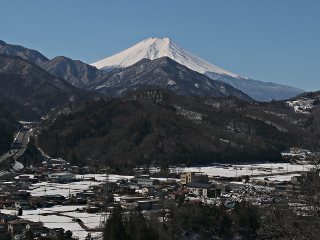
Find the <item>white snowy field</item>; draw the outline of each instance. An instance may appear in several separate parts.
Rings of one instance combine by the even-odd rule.
[[[74,218],[78,218],[89,228],[94,228],[98,227],[100,223],[100,219],[101,219],[99,214],[95,214],[79,213],[75,211],[78,207],[80,209],[85,206],[56,206],[49,208],[42,208],[34,210],[24,210],[21,218],[36,222],[40,221],[44,223],[44,226],[51,228],[57,228],[61,227],[67,230],[71,230],[74,236],[78,237],[80,239],[85,239],[88,233],[85,229],[80,226],[79,223],[73,220]],[[2,209],[1,208],[1,213],[14,214],[18,211]],[[92,236],[97,237],[102,234],[98,232],[90,232]]]
[[[38,183],[33,184],[30,188],[30,192],[32,196],[38,196],[58,194],[62,195],[66,197],[70,195],[73,195],[82,191],[87,190],[92,186],[102,184],[105,180],[107,175],[103,174],[87,174],[85,175],[76,175],[76,179],[82,179],[82,178],[86,179],[95,178],[96,180],[97,181],[86,180],[78,182],[73,182],[65,184],[57,183],[40,182]],[[124,179],[128,179],[133,178],[133,176],[111,175],[110,174],[108,178],[110,182],[114,182],[118,180]]]
[[[34,221],[40,221],[44,223],[44,226],[51,228],[56,228],[61,227],[66,230],[70,230],[73,232],[73,236],[77,236],[80,240],[85,238],[89,232],[82,228],[77,222],[73,221],[74,218],[80,218],[84,225],[91,229],[99,226],[101,219],[101,214],[95,214],[81,213],[74,210],[78,208],[82,209],[85,205],[77,205],[75,206],[56,206],[49,208],[42,208],[34,210],[24,210],[22,218]],[[85,180],[78,182],[73,182],[65,184],[42,182],[32,184],[29,191],[32,196],[38,196],[58,194],[62,195],[66,197],[89,189],[90,186],[97,185],[103,183],[106,177],[105,174],[89,174],[85,175],[78,175],[75,177],[79,179],[83,178],[87,179],[95,177],[96,181]],[[109,181],[114,182],[118,180],[131,178],[134,176],[109,175]],[[1,213],[16,214],[18,211],[1,209]],[[93,237],[98,237],[102,233],[90,232]]]
[[[311,165],[299,165],[287,163],[257,163],[255,164],[234,164],[228,167],[226,166],[215,166],[193,167],[188,167],[184,168],[172,169],[173,171],[186,172],[201,172],[206,174],[210,177],[214,176],[229,177],[237,177],[244,176],[248,175],[251,179],[262,179],[266,176],[273,176],[268,179],[283,181],[284,180],[289,180],[293,176],[300,175],[296,172],[308,171],[314,167]]]

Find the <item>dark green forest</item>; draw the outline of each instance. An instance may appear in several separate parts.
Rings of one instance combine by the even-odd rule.
[[[59,116],[55,119],[44,122],[44,129],[39,137],[39,146],[52,157],[61,157],[77,165],[87,165],[108,166],[117,170],[124,169],[129,169],[137,165],[156,163],[162,166],[181,163],[198,164],[262,161],[281,161],[281,156],[280,152],[289,148],[298,146],[312,149],[316,138],[320,138],[315,130],[319,124],[313,115],[297,114],[286,108],[282,102],[260,103],[250,103],[233,97],[225,98],[214,98],[178,96],[170,91],[161,89],[148,90],[144,89],[129,94],[121,98],[92,102],[69,114]]]
[[[0,105],[0,151],[0,155],[1,155],[10,149],[11,142],[12,144],[14,131],[18,131],[18,122],[14,119],[13,115],[8,112],[5,108],[1,102]]]

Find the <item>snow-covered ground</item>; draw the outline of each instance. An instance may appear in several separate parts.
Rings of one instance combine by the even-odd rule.
[[[94,214],[80,213],[75,210],[84,206],[57,206],[49,208],[42,208],[34,210],[23,210],[22,218],[35,222],[40,221],[44,223],[44,226],[51,228],[58,228],[62,227],[66,230],[70,230],[73,232],[73,236],[79,237],[79,239],[83,239],[87,236],[88,232],[79,225],[79,223],[73,220],[75,217],[81,219],[85,226],[89,228],[94,228],[99,226],[101,217],[100,218],[100,214]],[[2,209],[1,208],[1,213],[14,214],[18,211]],[[102,234],[98,232],[90,232],[92,236],[96,237]]]
[[[78,222],[73,221],[74,217],[81,219],[85,226],[92,229],[98,227],[102,219],[100,214],[92,214],[77,212],[76,208],[82,209],[84,205],[77,205],[75,206],[56,206],[49,208],[42,208],[34,210],[24,210],[22,218],[34,221],[39,221],[43,222],[45,227],[54,228],[62,227],[66,230],[70,230],[73,232],[73,236],[79,237],[79,239],[83,239],[87,236],[88,232],[79,225]],[[42,196],[46,194],[60,194],[66,197],[89,189],[90,186],[101,184],[105,181],[106,175],[104,174],[89,174],[85,175],[76,175],[76,178],[83,178],[87,179],[95,177],[96,181],[87,180],[78,182],[73,182],[66,184],[42,182],[32,184],[29,191],[32,196]],[[118,180],[132,178],[132,176],[109,175],[109,181],[114,182]],[[18,212],[14,210],[0,209],[2,213],[13,214]],[[90,232],[93,237],[98,237],[102,233]]]
[[[278,179],[279,180],[285,178],[289,178],[293,175],[297,175],[297,173],[292,174],[293,172],[308,171],[314,166],[305,164],[306,165],[299,165],[287,163],[258,163],[256,164],[237,164],[230,166],[211,166],[197,167],[179,168],[174,171],[183,172],[202,172],[206,174],[210,177],[215,176],[228,177],[232,177],[247,176],[245,175],[256,177],[254,176],[261,175],[265,176],[272,175],[274,180]],[[280,175],[273,175],[274,174],[282,174]],[[287,177],[284,176],[287,175]]]
[[[84,190],[88,190],[91,186],[98,185],[104,182],[106,178],[106,174],[87,174],[85,175],[76,175],[76,179],[80,179],[84,178],[86,179],[95,178],[96,180],[97,181],[88,180],[77,182],[72,182],[67,184],[55,183],[41,182],[33,184],[30,188],[30,192],[32,196],[42,196],[46,194],[48,195],[59,194],[64,196],[67,197],[83,191]],[[109,181],[112,182],[123,179],[128,179],[133,178],[133,176],[111,175],[109,175]]]
[[[238,164],[230,166],[209,166],[178,168],[171,168],[171,171],[180,172],[202,172],[209,175],[209,177],[216,176],[236,177],[249,175],[251,179],[263,179],[267,176],[269,180],[277,180],[279,181],[290,180],[291,176],[300,175],[296,172],[303,171],[307,171],[313,167],[310,165],[295,165],[287,163],[259,163],[255,164]],[[101,219],[101,214],[95,214],[81,213],[76,211],[77,208],[81,209],[83,206],[76,205],[78,206],[56,206],[49,208],[44,208],[33,210],[23,210],[23,218],[33,221],[42,221],[46,227],[54,228],[58,227],[62,227],[66,230],[71,230],[73,235],[83,239],[87,236],[88,232],[79,225],[78,222],[73,221],[74,217],[81,219],[85,226],[92,228],[99,226]],[[41,196],[47,194],[60,194],[66,197],[70,195],[73,195],[84,190],[88,190],[90,186],[97,185],[103,183],[106,178],[106,174],[87,174],[85,175],[76,175],[76,178],[81,179],[82,177],[85,181],[73,182],[66,184],[43,182],[32,184],[29,191],[32,196]],[[126,176],[109,174],[108,178],[110,182],[114,182],[118,180],[134,178],[131,176]],[[15,214],[17,211],[1,209],[1,212],[11,214]],[[101,233],[97,233],[91,232],[92,236],[96,236]],[[88,180],[94,177],[96,181]],[[166,180],[166,178],[158,178],[161,180]],[[274,174],[282,174],[280,175],[272,175]]]
[[[313,107],[314,107],[313,102],[314,104],[315,99],[301,98],[298,99],[293,101],[287,101],[286,104],[291,107],[294,111],[298,113],[302,113],[309,114]]]

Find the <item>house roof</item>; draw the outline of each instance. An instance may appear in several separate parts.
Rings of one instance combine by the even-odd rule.
[[[4,204],[13,203],[17,201],[18,200],[9,200],[3,201],[5,200],[0,200],[0,204]]]
[[[51,195],[46,195],[42,196],[43,198],[52,197],[65,197],[62,195],[58,194],[55,194]]]
[[[207,188],[205,189],[211,188],[215,188],[215,185],[214,184],[202,183],[188,183],[187,182],[186,187],[201,188]]]
[[[26,224],[31,222],[31,221],[23,219],[17,219],[15,220],[7,222],[10,224]]]
[[[184,191],[174,191],[171,193],[175,194],[184,193],[188,193],[188,191],[186,190],[182,190]]]
[[[150,182],[154,181],[158,181],[160,180],[154,179],[149,179],[143,178],[139,178],[138,181],[150,181]]]

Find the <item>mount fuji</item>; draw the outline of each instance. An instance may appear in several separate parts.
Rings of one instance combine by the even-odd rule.
[[[234,74],[216,66],[209,62],[204,60],[183,48],[168,38],[149,38],[124,51],[112,56],[91,64],[93,66],[102,70],[109,71],[114,69],[127,67],[132,65],[143,59],[148,59],[152,60],[164,57],[168,57],[192,70],[203,74],[214,80],[217,80],[225,82],[249,95],[254,99],[260,101],[270,101],[273,99],[277,100],[286,99],[293,97],[304,92],[303,90],[285,85],[282,85],[270,82],[264,82],[244,77]]]

